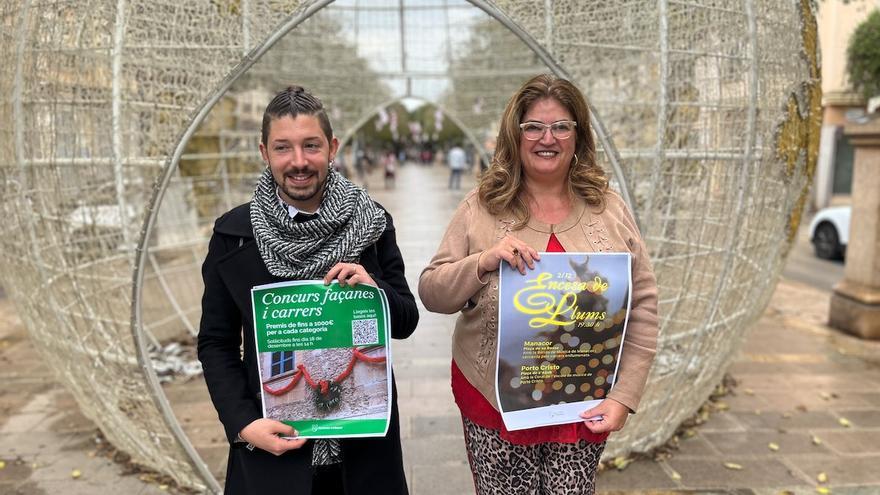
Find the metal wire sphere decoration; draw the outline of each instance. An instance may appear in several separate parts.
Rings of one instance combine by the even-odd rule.
[[[149,349],[182,328],[193,332],[199,318],[200,266],[213,217],[246,197],[255,171],[240,157],[255,150],[254,130],[219,130],[223,170],[200,165],[211,153],[187,153],[187,146],[211,120],[209,114],[227,104],[226,90],[235,91],[239,114],[247,114],[248,77],[272,72],[265,59],[301,56],[302,74],[328,104],[341,136],[389,101],[415,95],[435,102],[478,143],[491,132],[509,95],[528,75],[549,70],[575,81],[592,103],[601,159],[635,212],[651,253],[660,289],[661,332],[657,357],[639,413],[608,447],[611,454],[646,450],[661,443],[705,400],[731,360],[746,329],[765,308],[796,229],[816,162],[820,105],[817,28],[808,0],[624,1],[588,0],[476,0],[336,1],[213,0],[137,2],[114,0],[47,2],[11,0],[0,6],[0,199],[0,279],[43,356],[86,413],[116,446],[187,487],[220,490],[171,412],[150,361]],[[382,47],[363,33],[396,17],[396,29],[432,30],[444,15],[446,20],[435,34],[446,39],[441,69],[418,73],[419,56],[437,48],[419,45],[380,68],[365,55]],[[284,39],[301,49],[274,55],[269,49]],[[418,17],[432,8],[442,16]]]

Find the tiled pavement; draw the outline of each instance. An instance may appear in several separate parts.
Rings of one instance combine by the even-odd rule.
[[[752,327],[739,356],[728,372],[739,383],[702,425],[695,427],[691,435],[682,437],[672,457],[659,462],[649,459],[635,460],[623,470],[604,471],[599,478],[600,492],[610,494],[721,493],[751,495],[829,493],[852,495],[880,494],[880,343],[863,342],[826,328],[829,293],[782,279],[763,317]],[[77,412],[69,394],[53,383],[51,375],[32,347],[8,300],[0,300],[0,454],[6,466],[0,470],[0,493],[42,493],[95,494],[119,492],[134,495],[164,492],[159,486],[122,473],[121,467],[95,453],[94,426]],[[450,339],[453,317],[423,313],[419,329],[410,339],[396,343],[393,349],[408,478],[413,495],[472,493],[472,487],[464,453],[460,421],[449,390]],[[451,211],[473,183],[466,180],[462,191],[450,192],[445,189],[445,170],[409,165],[400,169],[396,191],[370,190],[393,214],[413,291],[420,270],[434,252]],[[168,397],[195,446],[218,477],[226,466],[224,440],[201,379],[167,387]],[[72,480],[73,469],[82,472],[80,479]],[[828,482],[818,483],[818,474],[825,473]],[[729,469],[724,463],[740,465],[742,469]]]

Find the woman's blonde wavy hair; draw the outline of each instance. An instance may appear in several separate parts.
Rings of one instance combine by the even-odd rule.
[[[480,181],[478,189],[479,200],[492,215],[512,214],[518,221],[516,229],[522,228],[528,223],[530,216],[528,205],[522,198],[524,179],[519,148],[521,133],[519,125],[530,106],[540,99],[554,98],[569,111],[577,123],[574,139],[576,139],[575,156],[569,168],[567,183],[570,196],[582,198],[590,205],[605,209],[605,194],[608,189],[608,179],[604,171],[597,165],[595,146],[590,124],[590,114],[585,98],[578,88],[568,81],[550,74],[540,74],[529,80],[513,95],[504,112],[497,139],[495,152],[491,165]]]

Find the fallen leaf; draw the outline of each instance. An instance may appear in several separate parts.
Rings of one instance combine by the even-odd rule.
[[[672,479],[676,481],[680,481],[681,480],[681,476],[677,471],[673,470],[672,469],[671,475],[670,475]]]
[[[816,492],[823,495],[827,495],[831,493],[831,491],[829,488],[822,486],[818,486],[820,487],[816,487]]]
[[[632,461],[632,459],[622,456],[617,456],[612,462],[612,463],[616,469],[621,470],[625,469]]]
[[[815,445],[820,445],[822,444],[822,440],[818,437],[814,435],[812,437],[812,443]]]
[[[777,443],[771,442],[768,444],[768,448],[772,451],[777,451],[781,448],[780,447]]]
[[[793,415],[789,412],[786,412],[782,414],[782,418],[786,419],[790,419],[792,416]]]
[[[793,491],[789,490],[783,490],[777,493],[779,494],[776,495],[795,495],[795,493]]]
[[[715,406],[716,410],[721,411],[725,411],[729,409],[729,405],[726,402],[720,401],[716,403],[715,402]]]
[[[724,462],[723,464],[725,468],[732,470],[742,470],[743,466],[742,465],[730,462]]]
[[[685,438],[691,438],[695,436],[696,435],[696,431],[693,429],[688,429],[684,431],[684,434]]]
[[[820,394],[819,394],[822,399],[826,400],[826,401],[831,399],[831,394],[830,394],[827,392],[820,392]]]
[[[828,481],[828,477],[826,473],[824,472],[820,472],[817,476],[817,481],[820,483],[827,483]]]
[[[0,469],[4,469],[6,465],[5,461],[0,461]]]
[[[82,476],[82,472],[80,470],[76,469],[75,469],[71,471],[71,477],[74,479],[78,479]]]
[[[158,488],[163,491],[166,491],[168,489],[168,485],[162,484],[158,486]]]
[[[801,404],[801,405],[796,406],[796,409],[801,412],[807,412],[807,408],[806,406]]]
[[[851,425],[850,421],[844,417],[840,417],[838,420],[838,422],[841,426],[846,427],[850,427]]]
[[[748,388],[747,388],[743,390],[746,395],[754,395],[754,391],[752,389]]]

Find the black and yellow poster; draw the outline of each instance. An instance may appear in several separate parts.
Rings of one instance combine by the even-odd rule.
[[[500,272],[498,354],[496,373],[497,399],[506,428],[511,430],[581,421],[579,413],[596,405],[607,395],[613,385],[621,354],[630,304],[631,260],[629,253],[541,253],[541,260],[524,275],[504,264]]]

